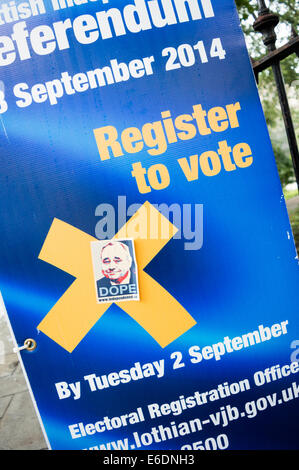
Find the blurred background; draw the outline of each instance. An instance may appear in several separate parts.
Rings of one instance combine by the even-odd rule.
[[[280,64],[297,142],[298,144],[299,128],[299,61],[298,57],[299,49],[298,37],[299,5],[298,0],[235,0],[238,10],[247,45],[253,64],[265,56],[269,52],[264,44],[262,35],[253,28],[261,14],[268,14],[265,8],[269,8],[270,12],[278,15],[279,22],[275,28],[275,32],[277,37],[275,45],[277,49],[285,47],[289,43],[296,41],[296,45],[292,49],[292,53],[280,61]],[[279,98],[272,67],[271,66],[258,74],[258,87],[271,139],[282,186],[287,204],[297,250],[299,250],[299,202],[298,189],[282,113],[280,105]]]

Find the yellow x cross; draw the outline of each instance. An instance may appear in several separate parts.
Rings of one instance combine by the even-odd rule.
[[[98,240],[93,237],[67,223],[55,218],[50,229],[40,253],[39,258],[74,276],[76,279],[37,327],[41,331],[69,352],[72,352],[109,307],[111,303],[99,304],[96,299],[95,285],[92,262],[90,242]],[[178,230],[173,224],[147,201],[129,220],[113,238],[134,238],[135,249],[138,268],[138,273],[140,296],[140,301],[131,301],[116,303],[141,326],[163,347],[175,340],[197,323],[175,298],[143,270]]]

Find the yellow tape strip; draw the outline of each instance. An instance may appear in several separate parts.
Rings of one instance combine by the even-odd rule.
[[[110,303],[104,304],[97,303],[92,263],[90,242],[97,239],[74,227],[60,220],[55,218],[51,226],[39,256],[39,258],[76,277],[76,279],[38,326],[38,329],[71,353],[110,306]],[[137,263],[140,295],[140,301],[121,302],[116,304],[137,322],[163,347],[172,342],[197,323],[190,315],[161,285],[143,271],[146,266],[173,236],[177,232],[177,228],[147,201],[122,228],[114,238],[134,238]]]

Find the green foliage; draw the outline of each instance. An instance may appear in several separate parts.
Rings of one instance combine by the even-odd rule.
[[[272,12],[278,14],[280,19],[280,23],[286,24],[289,28],[293,27],[296,32],[298,25],[299,21],[299,17],[298,0],[266,0],[266,3]],[[241,21],[245,34],[250,33],[250,26],[257,17],[258,15],[258,0],[235,0],[239,13]],[[286,39],[285,35],[281,39]]]
[[[276,134],[277,129],[281,130],[283,126],[281,113],[277,94],[276,87],[271,69],[267,69],[259,75],[259,90],[267,123],[272,136]],[[235,0],[238,9],[242,27],[244,32],[250,56],[254,59],[260,58],[267,52],[262,40],[262,35],[254,31],[252,26],[258,15],[258,0]],[[292,32],[297,31],[299,20],[298,0],[266,0],[266,3],[272,12],[278,14],[280,19],[279,26],[275,29],[278,37],[277,46],[281,45],[287,42],[290,38]],[[292,164],[288,147],[285,142],[279,142],[275,141],[273,144],[274,151],[279,172],[282,183],[284,185],[294,180],[294,176]],[[293,54],[281,62],[281,66],[287,90],[298,77],[298,60],[297,55]],[[292,109],[292,113],[295,127],[299,127],[299,118],[297,109]]]
[[[293,180],[293,168],[291,159],[287,156],[286,152],[283,151],[280,146],[274,143],[273,148],[278,168],[280,178],[282,186],[284,186]]]
[[[290,214],[290,220],[294,237],[295,242],[297,250],[298,255],[299,253],[299,209],[297,208],[294,212]]]

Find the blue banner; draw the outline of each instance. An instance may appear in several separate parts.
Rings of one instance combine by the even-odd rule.
[[[298,445],[298,319],[298,260],[274,157],[248,54],[233,0],[32,0],[0,3],[0,90],[1,202],[0,287],[9,321],[19,347],[30,337],[37,348],[20,352],[46,439],[51,449],[140,450],[296,449]]]

